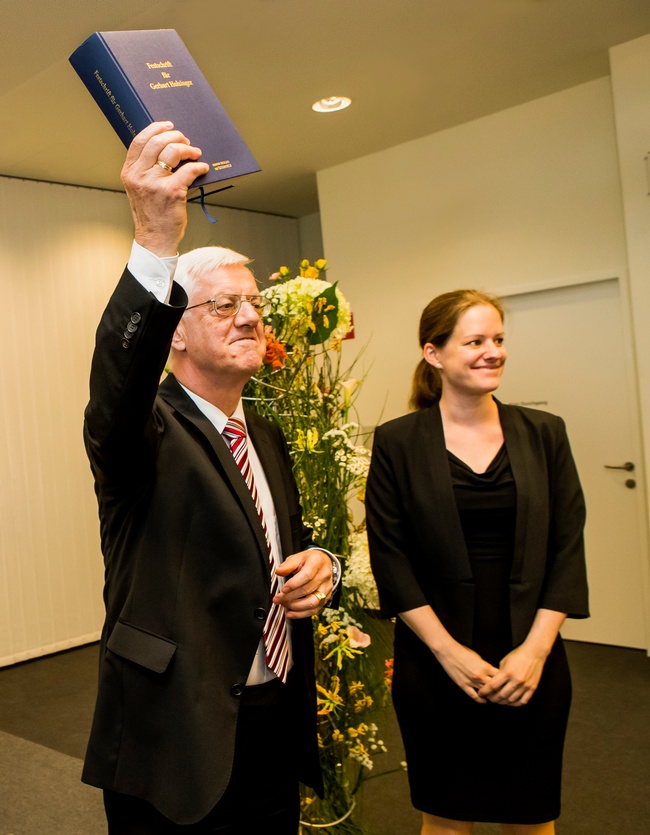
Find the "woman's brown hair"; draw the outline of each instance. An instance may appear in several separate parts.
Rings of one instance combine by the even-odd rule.
[[[428,304],[422,313],[419,328],[419,342],[421,349],[429,342],[437,348],[443,348],[452,334],[460,316],[472,307],[479,305],[490,305],[496,309],[503,322],[504,310],[501,301],[496,297],[486,292],[470,289],[447,292],[436,297]],[[442,391],[442,381],[438,370],[422,358],[415,370],[409,406],[416,410],[428,407],[438,402]]]

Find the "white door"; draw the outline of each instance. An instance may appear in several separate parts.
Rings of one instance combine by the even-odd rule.
[[[617,278],[549,290],[506,296],[506,342],[509,354],[498,396],[503,402],[517,403],[549,411],[564,417],[587,502],[586,550],[592,616],[587,620],[567,620],[561,634],[570,639],[647,649],[644,590],[648,569],[648,556],[645,526],[644,480],[641,472],[640,437],[628,316],[622,302]],[[635,469],[607,469],[627,465]]]

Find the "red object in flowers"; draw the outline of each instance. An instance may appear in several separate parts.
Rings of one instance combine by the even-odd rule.
[[[276,340],[273,333],[268,333],[266,337],[267,341],[264,361],[266,365],[271,365],[274,370],[281,368],[287,357],[287,353],[285,347],[280,341]]]

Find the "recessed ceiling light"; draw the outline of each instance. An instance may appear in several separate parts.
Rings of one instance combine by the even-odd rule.
[[[312,109],[317,112],[326,113],[338,111],[348,107],[351,103],[351,99],[346,97],[338,96],[334,96],[319,100],[312,105]]]

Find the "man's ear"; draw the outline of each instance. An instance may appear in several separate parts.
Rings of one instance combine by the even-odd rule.
[[[439,358],[437,350],[432,343],[426,343],[423,348],[423,357],[427,363],[437,368],[442,368]]]
[[[172,340],[171,347],[175,350],[180,352],[185,351],[185,338],[184,329],[181,322],[174,332]]]

